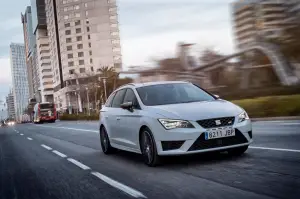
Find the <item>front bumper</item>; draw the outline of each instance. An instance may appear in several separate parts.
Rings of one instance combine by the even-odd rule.
[[[180,155],[200,153],[207,152],[224,150],[237,147],[246,146],[250,145],[252,142],[252,125],[250,119],[240,123],[235,123],[232,127],[236,130],[236,135],[232,137],[221,138],[210,140],[205,140],[204,133],[207,129],[202,128],[198,123],[194,122],[191,123],[196,127],[192,129],[181,129],[165,130],[164,128],[158,127],[159,129],[154,130],[153,132],[161,132],[156,134],[155,133],[155,138],[157,149],[158,154],[162,156],[175,155]]]

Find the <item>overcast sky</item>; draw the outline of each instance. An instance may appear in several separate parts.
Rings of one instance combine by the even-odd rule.
[[[212,47],[223,53],[228,54],[233,52],[233,39],[231,23],[230,6],[231,0],[118,0],[120,28],[123,59],[124,65],[149,65],[154,58],[160,58],[174,56],[176,43],[180,41],[197,43],[201,50],[206,47]],[[12,42],[23,42],[22,24],[20,14],[24,12],[27,5],[30,5],[30,0],[1,0],[0,5],[0,99],[4,99],[8,92],[11,85],[10,67],[9,58],[9,44]]]

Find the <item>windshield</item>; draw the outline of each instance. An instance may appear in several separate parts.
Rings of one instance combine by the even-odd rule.
[[[54,108],[54,104],[40,104],[40,109],[53,109]]]
[[[163,84],[148,86],[137,88],[137,91],[144,105],[149,106],[164,105],[169,104],[188,103],[193,102],[208,101],[215,100],[215,98],[200,88],[192,84],[188,83],[174,83],[172,84]]]

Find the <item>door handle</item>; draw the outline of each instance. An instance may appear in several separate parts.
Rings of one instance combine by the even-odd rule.
[[[120,117],[115,118],[118,120],[120,120]]]

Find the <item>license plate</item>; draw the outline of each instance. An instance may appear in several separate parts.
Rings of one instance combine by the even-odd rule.
[[[222,128],[210,129],[206,132],[205,133],[205,140],[207,140],[221,138],[235,136],[235,129],[231,127],[226,127]]]

